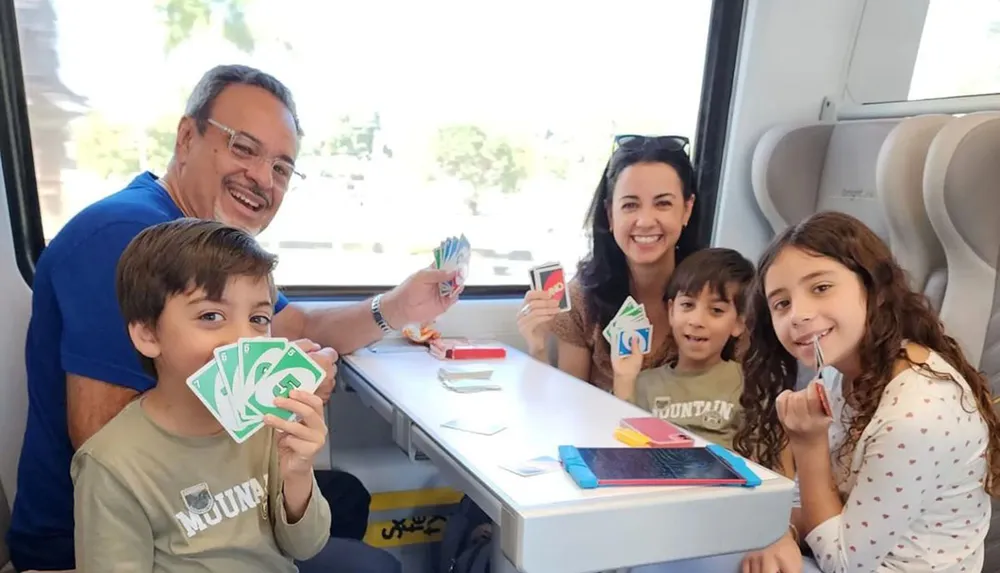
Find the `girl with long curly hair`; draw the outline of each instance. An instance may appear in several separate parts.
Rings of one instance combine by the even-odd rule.
[[[823,572],[866,571],[978,571],[983,567],[984,541],[990,521],[990,493],[997,494],[1000,471],[1000,428],[985,378],[967,361],[956,341],[948,335],[923,296],[910,290],[905,275],[884,243],[859,220],[845,214],[824,211],[780,233],[761,257],[748,308],[749,349],[743,359],[745,386],[741,401],[746,416],[733,444],[738,453],[780,470],[783,449],[791,449],[802,505],[793,509],[788,533],[775,544],[744,559],[744,571],[771,573],[801,568],[800,542],[805,541]],[[814,364],[816,337],[828,367],[804,389],[795,390],[797,363]],[[825,405],[820,394],[824,388],[829,399]]]

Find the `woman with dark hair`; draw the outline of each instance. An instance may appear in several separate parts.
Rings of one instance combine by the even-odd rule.
[[[577,276],[568,286],[572,310],[560,314],[557,301],[551,300],[544,291],[528,291],[518,317],[518,327],[535,359],[547,361],[547,336],[551,331],[558,339],[558,368],[607,391],[611,391],[613,380],[609,345],[600,334],[629,295],[642,304],[653,327],[651,351],[644,358],[643,369],[663,365],[671,353],[667,309],[664,297],[667,284],[677,263],[702,246],[696,244],[697,231],[690,224],[695,206],[695,172],[687,152],[688,138],[677,136],[651,137],[621,134],[615,138],[615,148],[598,185],[587,216],[592,243],[591,252],[580,264]]]

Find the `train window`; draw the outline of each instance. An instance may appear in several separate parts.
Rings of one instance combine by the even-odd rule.
[[[918,51],[908,99],[912,100],[1000,93],[1000,61],[994,56],[1000,52],[1000,3],[995,0],[930,0]]]
[[[306,135],[296,165],[307,176],[287,196],[278,216],[259,239],[281,258],[276,279],[284,286],[389,285],[431,262],[431,250],[445,237],[465,233],[474,248],[469,285],[525,285],[529,267],[552,259],[575,263],[585,250],[582,226],[585,210],[617,133],[681,134],[695,139],[712,3],[639,0],[620,10],[601,4],[558,2],[473,3],[450,0],[411,2],[322,2],[295,0],[15,0],[43,231],[47,241],[84,206],[117,190],[143,169],[162,173],[171,154],[176,126],[189,91],[207,68],[220,63],[248,63],[272,73],[293,89]]]

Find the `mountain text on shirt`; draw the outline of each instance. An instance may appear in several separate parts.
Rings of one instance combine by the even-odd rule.
[[[233,519],[250,510],[258,510],[262,520],[267,520],[269,515],[267,494],[268,474],[262,476],[263,484],[255,477],[228,488],[213,496],[207,483],[203,482],[184,489],[179,493],[186,509],[175,513],[174,517],[183,528],[188,539],[220,523],[225,519]]]

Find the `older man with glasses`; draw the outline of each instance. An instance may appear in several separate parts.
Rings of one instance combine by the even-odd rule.
[[[294,166],[302,133],[290,91],[272,76],[247,66],[219,66],[206,73],[190,96],[184,117],[179,122],[173,157],[163,178],[148,172],[138,175],[126,188],[86,208],[66,224],[46,248],[38,262],[33,287],[32,315],[25,347],[29,404],[28,419],[18,470],[18,484],[8,541],[16,570],[56,571],[74,569],[73,489],[69,470],[73,452],[137,396],[155,383],[144,372],[128,338],[117,303],[114,283],[117,261],[129,242],[146,227],[182,217],[213,219],[259,234],[270,224],[295,178],[302,177]],[[458,296],[442,297],[437,286],[453,274],[424,268],[395,288],[356,305],[303,308],[278,295],[271,335],[295,340],[327,370],[328,377],[318,392],[327,400],[332,390],[337,353],[349,353],[410,322],[425,322],[446,311]],[[347,572],[395,572],[401,568],[393,556],[359,542],[367,519],[368,491],[350,474],[336,473],[320,479],[331,506],[335,532],[341,522],[355,522],[349,539],[334,538],[320,556],[299,565],[302,571]],[[174,502],[183,511],[183,500],[179,492]]]

